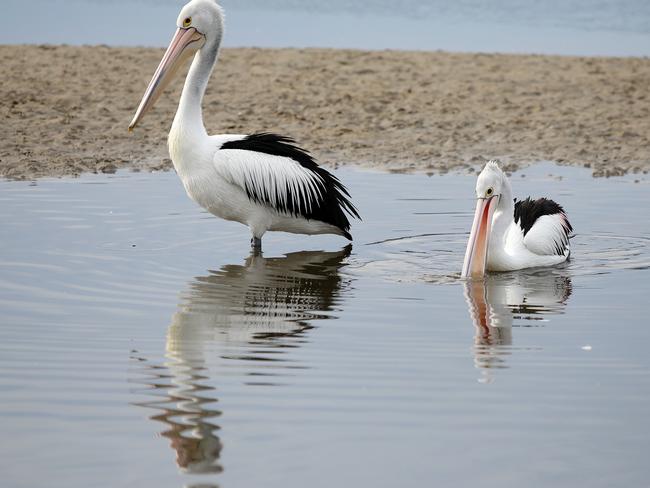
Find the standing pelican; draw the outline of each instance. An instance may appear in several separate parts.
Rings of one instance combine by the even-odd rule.
[[[514,201],[509,181],[496,162],[490,160],[480,174],[476,185],[477,205],[461,275],[463,277],[482,277],[486,270],[497,271],[509,271],[533,267],[552,266],[566,261],[570,254],[569,237],[573,229],[562,207],[550,199],[542,198],[535,200]]]
[[[266,231],[282,231],[301,234],[337,234],[352,240],[347,214],[359,219],[359,214],[349,199],[349,193],[336,177],[318,165],[311,156],[290,138],[268,133],[258,133],[251,135],[208,135],[204,126],[201,107],[205,90],[218,56],[223,32],[223,12],[220,6],[212,0],[192,0],[182,8],[177,21],[178,28],[151,81],[146,90],[129,128],[133,129],[152,106],[185,60],[194,55],[168,139],[171,159],[188,195],[197,203],[216,216],[247,225],[252,233],[251,245],[261,250],[261,239]]]

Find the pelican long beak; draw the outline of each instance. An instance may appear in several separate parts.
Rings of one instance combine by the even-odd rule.
[[[463,278],[480,278],[485,275],[487,260],[487,253],[492,222],[492,218],[498,202],[497,195],[487,198],[478,198],[473,223],[465,255],[461,276]]]
[[[145,92],[133,119],[129,126],[129,131],[133,130],[143,116],[155,103],[161,94],[172,79],[177,70],[182,66],[184,61],[194,54],[201,48],[205,41],[205,36],[192,27],[187,29],[178,28],[158,67],[157,68]]]

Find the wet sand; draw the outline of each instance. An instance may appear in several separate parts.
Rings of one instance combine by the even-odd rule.
[[[650,170],[650,58],[589,58],[552,56],[315,49],[274,49],[240,48],[224,50],[204,100],[204,118],[209,133],[245,133],[269,130],[291,136],[327,165],[355,164],[387,170],[444,172],[453,169],[472,170],[490,158],[499,158],[511,169],[542,159],[590,167],[596,177]],[[122,167],[140,170],[164,170],[172,167],[167,154],[166,139],[184,79],[181,75],[132,134],[126,129],[164,50],[151,48],[78,47],[59,46],[0,46],[0,118],[0,177],[19,179],[79,174],[85,172],[112,172]]]

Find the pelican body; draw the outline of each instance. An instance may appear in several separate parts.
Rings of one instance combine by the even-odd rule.
[[[359,218],[359,214],[349,199],[349,193],[336,177],[318,165],[308,152],[298,147],[291,138],[269,133],[258,133],[250,135],[207,135],[202,116],[202,101],[209,79],[217,60],[223,33],[224,17],[221,7],[212,0],[192,0],[182,8],[177,21],[177,30],[148,87],[129,127],[132,131],[147,111],[152,107],[185,60],[194,56],[168,138],[169,151],[174,166],[188,195],[197,203],[215,216],[247,225],[251,229],[253,247],[260,249],[262,236],[268,231],[282,231],[301,234],[337,234],[352,240],[348,215]]]
[[[490,160],[479,175],[476,186],[477,205],[461,275],[465,278],[480,278],[488,271],[511,271],[527,268],[553,266],[566,261],[570,254],[569,238],[573,229],[563,208],[552,200],[545,198],[534,200],[528,198],[522,201],[513,200],[510,182],[496,162]]]

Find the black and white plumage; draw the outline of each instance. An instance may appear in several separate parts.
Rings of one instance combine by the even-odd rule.
[[[487,270],[496,271],[508,271],[526,268],[556,265],[567,260],[570,254],[569,238],[573,229],[563,208],[552,200],[545,198],[534,200],[528,198],[522,201],[514,201],[509,181],[496,162],[489,161],[479,176],[476,187],[477,205],[462,271],[462,277],[482,277]]]
[[[349,193],[336,177],[318,165],[308,152],[298,147],[291,138],[268,133],[259,133],[251,135],[224,135],[208,136],[203,123],[201,108],[203,96],[218,55],[223,29],[223,11],[213,0],[192,0],[182,9],[177,21],[178,28],[146,91],[129,128],[133,129],[146,112],[151,108],[184,60],[193,56],[193,61],[186,79],[178,109],[168,139],[170,155],[175,168],[189,196],[200,205],[216,216],[247,225],[251,230],[253,247],[261,248],[261,238],[268,231],[282,231],[303,234],[337,234],[352,240],[348,215],[359,219],[359,214],[349,199]]]
[[[251,151],[289,159],[284,165],[300,165],[294,168],[301,176],[288,175],[275,168],[268,166],[244,174],[244,189],[249,199],[257,203],[270,206],[279,212],[306,219],[324,222],[340,229],[342,235],[352,241],[349,231],[351,225],[345,212],[360,219],[358,212],[350,200],[348,191],[338,178],[319,166],[309,152],[297,146],[292,138],[269,133],[257,133],[237,140],[231,140],[221,145],[221,150],[234,150]]]
[[[515,198],[514,209],[514,221],[522,230],[524,238],[524,244],[529,248],[540,254],[549,254],[553,253],[563,257],[569,250],[569,240],[573,229],[562,206],[552,200],[545,198],[533,200],[529,197],[518,202]]]

